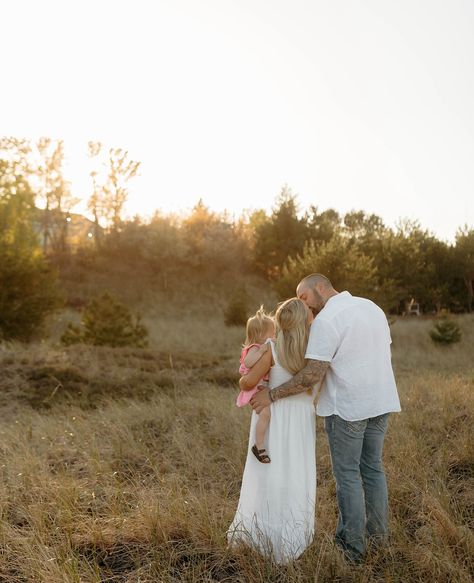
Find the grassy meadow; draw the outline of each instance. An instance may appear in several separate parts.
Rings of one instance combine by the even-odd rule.
[[[150,329],[150,347],[146,349],[119,348],[61,347],[55,339],[64,321],[53,322],[53,340],[26,346],[13,344],[0,346],[1,376],[0,406],[2,414],[0,450],[1,493],[0,582],[131,582],[138,583],[191,581],[250,582],[421,582],[425,581],[467,583],[474,577],[474,448],[472,427],[474,420],[474,316],[458,317],[464,335],[461,344],[444,348],[434,346],[427,333],[433,322],[425,319],[396,320],[392,325],[393,355],[403,412],[392,416],[384,452],[391,504],[391,545],[358,568],[347,565],[332,544],[337,512],[328,448],[322,422],[318,420],[317,463],[318,470],[317,535],[312,545],[296,563],[280,568],[250,549],[228,552],[225,534],[236,508],[247,445],[250,411],[235,408],[237,370],[243,329],[225,329],[219,310],[194,311],[184,304],[182,314],[147,314],[146,322]]]

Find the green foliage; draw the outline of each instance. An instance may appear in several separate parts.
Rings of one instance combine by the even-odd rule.
[[[62,171],[64,155],[62,141],[42,138],[35,144],[27,140],[0,137],[0,243],[17,257],[31,257],[39,250],[36,235],[41,233],[43,250],[60,271],[62,285],[71,296],[89,298],[92,290],[119,289],[128,302],[141,301],[162,290],[170,300],[181,298],[189,289],[212,298],[235,288],[236,274],[243,283],[258,279],[273,282],[282,298],[293,294],[298,277],[317,270],[329,276],[337,287],[370,297],[392,314],[404,313],[407,302],[413,298],[425,313],[439,313],[444,307],[453,312],[472,311],[474,299],[474,230],[467,226],[459,230],[454,245],[439,240],[416,221],[402,220],[394,230],[386,226],[380,217],[357,209],[341,215],[334,209],[319,210],[315,204],[302,213],[298,207],[297,198],[287,186],[283,187],[270,214],[260,209],[235,219],[224,213],[213,212],[200,200],[187,216],[156,214],[149,222],[139,218],[123,221],[122,213],[130,182],[138,174],[139,164],[130,160],[125,150],[107,149],[98,142],[89,142],[90,176],[93,187],[88,207],[94,218],[94,249],[69,253],[70,232],[64,215],[74,203]],[[34,205],[37,198],[45,209],[40,212]],[[110,228],[103,234],[100,221]]]
[[[134,320],[129,309],[110,294],[106,292],[101,296],[92,300],[84,313],[80,327],[70,324],[60,340],[67,345],[81,342],[98,346],[109,346],[113,347],[124,346],[132,346],[142,348],[147,345],[148,330],[141,323],[139,318]]]
[[[21,253],[13,248],[7,249],[3,245],[0,249],[0,339],[28,341],[40,330],[47,315],[59,306],[59,296],[57,290],[57,275],[40,254],[26,253]]]
[[[221,215],[212,212],[200,199],[188,217],[183,220],[180,228],[181,241],[186,250],[185,263],[189,270],[210,276],[214,274],[218,277],[222,277],[223,272],[231,270],[239,269],[248,263],[248,252],[246,244],[236,225],[231,222],[225,214]]]
[[[459,342],[462,336],[461,330],[456,322],[447,318],[443,318],[442,320],[435,324],[429,332],[430,337],[435,343],[440,344],[447,345]]]
[[[18,166],[9,160],[0,159],[0,245],[12,248],[19,252],[30,252],[37,248],[38,242],[32,224],[35,217],[35,196],[25,176],[20,173]]]
[[[47,315],[59,305],[59,295],[57,289],[57,273],[39,252],[37,239],[33,230],[34,207],[34,195],[26,178],[20,171],[19,163],[14,160],[0,159],[0,339],[28,341],[40,330]]]
[[[275,283],[276,290],[281,298],[289,297],[294,295],[296,286],[303,277],[311,273],[321,273],[328,276],[336,290],[347,290],[356,295],[361,295],[372,298],[377,288],[377,271],[373,263],[373,259],[365,255],[355,246],[351,246],[347,239],[340,237],[333,237],[329,242],[320,244],[311,241],[306,244],[302,254],[294,259],[290,258],[284,267],[281,276]]]
[[[84,341],[84,335],[83,330],[79,327],[71,323],[69,323],[65,331],[61,337],[61,341],[64,345],[68,346],[80,343]]]
[[[240,326],[245,325],[247,321],[249,308],[248,309],[249,299],[245,288],[242,287],[237,289],[231,297],[227,306],[224,312],[224,321],[227,326]]]
[[[454,252],[454,257],[458,275],[464,283],[467,294],[467,299],[468,311],[472,313],[472,309],[474,298],[474,229],[470,229],[466,226],[458,230],[456,237],[456,244]]]
[[[312,205],[307,213],[306,212],[305,220],[307,224],[307,239],[320,243],[326,243],[330,241],[334,235],[340,232],[341,224],[341,218],[338,212],[333,209],[329,209],[319,212],[316,206]]]
[[[268,276],[277,276],[288,257],[294,257],[301,252],[307,237],[307,227],[305,219],[298,218],[296,198],[288,187],[284,187],[278,198],[271,216],[265,221],[260,216],[255,229],[255,247],[254,256],[256,265],[261,272]]]

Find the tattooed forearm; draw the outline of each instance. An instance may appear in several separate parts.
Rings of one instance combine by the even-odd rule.
[[[271,401],[275,401],[279,399],[284,398],[301,393],[313,387],[313,385],[322,380],[330,364],[329,362],[314,360],[308,360],[307,365],[289,381],[271,390],[269,394]]]

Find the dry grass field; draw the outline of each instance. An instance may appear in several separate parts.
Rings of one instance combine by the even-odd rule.
[[[0,346],[1,376],[0,406],[2,414],[0,452],[1,489],[0,582],[130,582],[138,583],[191,581],[250,582],[440,582],[467,583],[474,578],[474,448],[472,427],[474,418],[474,317],[459,317],[464,334],[461,344],[443,349],[433,346],[427,332],[432,322],[419,319],[396,321],[393,325],[393,357],[404,412],[392,417],[386,443],[385,456],[391,503],[391,547],[370,557],[361,568],[346,565],[331,542],[337,514],[327,442],[319,419],[317,449],[318,481],[317,534],[313,544],[297,562],[281,568],[247,548],[233,554],[226,549],[225,532],[235,512],[247,444],[250,411],[235,408],[237,368],[242,329],[225,329],[218,317],[194,315],[176,324],[174,318],[148,319],[152,341],[149,349],[97,349],[81,346],[62,348],[54,342],[27,346],[9,345]]]

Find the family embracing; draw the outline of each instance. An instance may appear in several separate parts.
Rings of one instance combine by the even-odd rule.
[[[241,359],[240,393],[236,403],[241,406],[248,402],[253,407],[247,456],[237,511],[227,534],[230,547],[245,542],[283,564],[300,556],[314,537],[316,506],[316,469],[315,448],[316,432],[314,402],[319,393],[316,413],[324,418],[336,487],[339,515],[335,540],[348,559],[356,563],[363,560],[368,544],[385,544],[388,534],[388,493],[382,458],[383,445],[390,413],[401,409],[391,363],[390,332],[385,313],[371,300],[353,296],[347,291],[337,292],[327,277],[313,273],[297,284],[296,296],[279,305],[273,321],[261,310],[247,322],[247,336]]]

